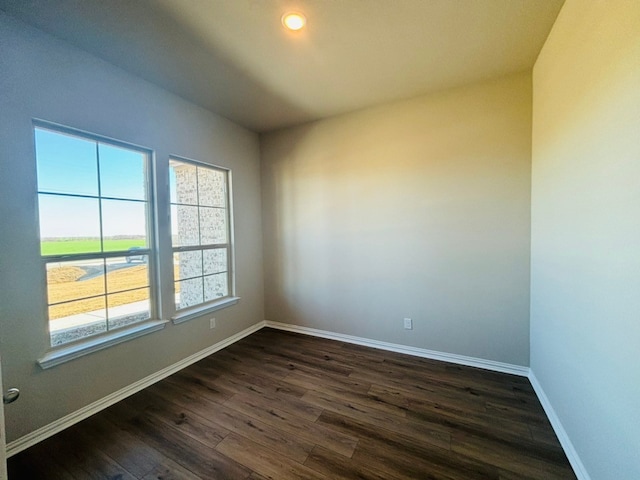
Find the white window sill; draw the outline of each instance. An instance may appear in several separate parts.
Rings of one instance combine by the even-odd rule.
[[[179,324],[204,315],[239,303],[240,297],[232,297],[226,297],[220,300],[219,300],[205,304],[198,305],[194,307],[183,309],[176,313],[176,315],[171,318],[174,324]]]
[[[47,369],[74,359],[109,347],[159,330],[164,328],[168,321],[166,320],[149,321],[113,331],[106,334],[95,337],[90,337],[80,342],[71,345],[58,347],[48,352],[41,358],[37,362],[42,369]]]

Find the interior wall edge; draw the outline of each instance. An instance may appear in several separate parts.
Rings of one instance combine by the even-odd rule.
[[[7,457],[11,457],[30,447],[134,394],[208,356],[266,327],[354,344],[424,358],[525,377],[529,379],[571,465],[579,480],[591,480],[591,479],[561,422],[534,372],[528,367],[461,355],[424,349],[365,338],[274,321],[263,320],[244,330],[136,382],[7,444]]]
[[[265,284],[265,318],[420,348],[529,366],[531,109],[531,74],[522,73],[372,108],[260,136]],[[402,317],[412,318],[415,327],[409,335],[402,327]]]
[[[472,367],[525,377],[529,376],[529,367],[511,364],[485,359],[426,349],[381,341],[350,335],[291,324],[265,320],[265,326],[276,329],[350,343],[393,352]]]
[[[265,327],[350,343],[415,356],[493,371],[527,377],[531,383],[533,388],[574,471],[579,480],[591,480],[590,476],[539,381],[532,370],[528,367],[509,364],[444,352],[440,352],[384,342],[296,325],[265,320],[263,323]]]
[[[0,93],[0,167],[11,175],[0,175],[0,239],[3,253],[0,258],[0,348],[2,352],[4,385],[21,389],[21,399],[5,409],[6,435],[10,444],[119,391],[251,326],[264,318],[262,242],[258,137],[255,133],[29,25],[0,12]],[[237,305],[216,312],[217,326],[212,329],[206,315],[180,324],[167,323],[164,329],[95,352],[46,370],[35,363],[52,348],[46,324],[46,277],[40,258],[36,163],[33,119],[39,119],[154,151],[154,168],[147,177],[148,184],[153,185],[154,232],[153,247],[157,250],[154,301],[160,308],[153,320],[168,320],[176,311],[173,294],[170,220],[169,157],[175,155],[232,170],[232,192],[234,265],[236,292],[242,299]]]

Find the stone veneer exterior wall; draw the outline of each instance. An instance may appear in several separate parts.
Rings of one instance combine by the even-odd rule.
[[[226,172],[216,169],[197,166],[191,164],[174,162],[173,167],[176,179],[177,238],[174,238],[174,245],[188,246],[199,245],[228,244],[227,224],[228,220],[227,205]],[[184,280],[180,281],[180,300],[178,308],[183,308],[229,295],[228,276],[228,264],[229,248],[221,249],[205,249],[178,253],[179,263],[179,278]]]

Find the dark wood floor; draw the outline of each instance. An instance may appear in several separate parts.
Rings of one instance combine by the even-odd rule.
[[[8,460],[10,479],[276,479],[464,479],[575,479],[574,475],[527,378],[518,377],[268,329],[262,330]]]

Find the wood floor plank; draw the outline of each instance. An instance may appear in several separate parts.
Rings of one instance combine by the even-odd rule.
[[[401,480],[412,479],[464,480],[575,480],[574,474],[531,384],[526,378],[320,338],[265,328],[206,358],[9,459],[9,480],[141,479],[145,480],[248,479],[256,480],[319,479]]]
[[[480,392],[494,393],[501,396],[506,392],[510,392],[514,385],[526,384],[527,380],[517,376],[493,372],[473,367],[452,364],[435,360],[386,351],[379,352],[384,359],[382,363],[380,372],[392,375],[398,375],[404,380],[423,381],[427,380],[431,385],[437,385],[447,388],[457,388],[463,391],[469,390],[469,386],[476,388]],[[348,346],[344,348],[350,348],[355,346]],[[371,371],[379,371],[372,368]]]
[[[380,452],[359,449],[355,457],[357,464],[366,464],[380,472],[387,478],[397,480],[418,479],[425,480],[442,480],[443,477],[429,468],[427,469],[422,465],[416,462],[411,458],[402,457],[380,454]]]
[[[486,406],[488,414],[494,417],[507,418],[507,419],[524,423],[538,425],[545,425],[548,421],[543,411],[535,410],[522,404],[519,405],[494,402],[487,402]]]
[[[462,379],[458,379],[454,382],[450,382],[440,376],[430,375],[419,375],[414,372],[408,372],[402,373],[391,368],[388,373],[377,372],[366,368],[355,370],[350,376],[351,379],[367,382],[420,394],[432,396],[444,402],[448,401],[464,404],[465,408],[476,408],[483,409],[484,403],[490,398],[480,389],[475,388],[472,384],[466,382]],[[503,388],[499,395],[513,395]]]
[[[390,433],[374,425],[358,421],[342,415],[331,412],[326,412],[319,418],[318,422],[348,434],[355,435],[360,439],[354,455],[356,464],[374,465],[387,464],[395,465],[399,461],[397,467],[400,471],[415,468],[415,464],[422,465],[428,460],[429,467],[425,469],[441,475],[472,479],[498,478],[497,469],[487,464],[471,459],[462,457],[444,447],[417,442],[409,441],[401,435]]]
[[[358,439],[331,430],[316,423],[303,420],[273,406],[256,395],[243,395],[235,396],[224,404],[229,407],[286,432],[295,437],[304,439],[327,448],[346,457],[350,457],[355,449]]]
[[[160,405],[164,404],[166,408],[174,402],[179,406],[182,418],[195,417],[199,423],[203,423],[200,419],[204,419],[225,430],[224,437],[230,430],[245,436],[252,436],[256,442],[272,448],[287,456],[291,456],[298,461],[303,462],[313,447],[312,443],[296,437],[289,436],[275,425],[262,422],[255,415],[251,416],[215,402],[207,397],[207,392],[203,391],[201,397],[196,390],[189,390],[188,394],[178,394],[175,384],[168,383],[160,387],[148,389],[163,400]],[[257,395],[253,398],[258,398],[264,404],[270,404],[269,400]],[[147,409],[151,408],[152,402],[146,401]],[[181,429],[185,425],[179,424],[174,427]],[[290,422],[294,424],[303,419],[298,419]]]
[[[28,454],[25,453],[17,455],[9,459],[7,466],[10,480],[35,479],[66,480],[75,480],[75,477],[60,463],[60,455],[56,454],[55,446],[59,440],[59,437],[49,441],[34,445],[28,449]]]
[[[535,442],[543,443],[552,447],[561,450],[560,444],[558,438],[552,428],[550,424],[545,425],[529,425],[530,430],[533,438]]]
[[[56,446],[55,455],[62,465],[70,472],[72,476],[78,480],[94,480],[108,478],[116,478],[123,480],[133,480],[136,478],[119,464],[108,456],[102,451],[93,447],[88,439],[88,436],[83,429],[77,426],[74,426],[60,433]]]
[[[230,398],[234,395],[234,392],[229,391],[219,385],[215,380],[207,381],[189,374],[188,372],[180,372],[166,378],[163,383],[171,383],[177,387],[197,394],[217,403],[222,403]]]
[[[365,393],[370,390],[372,383],[368,381],[355,380],[350,377],[339,376],[315,370],[313,371],[302,371],[298,369],[292,369],[283,379],[284,382],[298,386],[306,391],[311,386],[317,387],[320,386],[331,386],[337,388],[347,389],[353,392],[360,393]]]
[[[335,374],[347,376],[354,370],[350,367],[344,365],[329,358],[320,363],[317,360],[317,356],[310,355],[303,351],[299,351],[279,344],[277,347],[267,348],[266,352],[287,362],[309,367],[310,368],[327,372],[331,372]]]
[[[269,358],[258,359],[246,354],[244,352],[237,354],[230,350],[226,350],[219,351],[219,355],[207,357],[202,362],[210,368],[212,368],[219,372],[228,374],[245,371],[253,371],[257,365],[260,365],[263,373],[277,379],[285,375],[288,369],[287,367],[271,362]]]
[[[451,429],[462,429],[471,433],[484,432],[493,432],[497,435],[509,437],[526,438],[532,438],[527,424],[493,416],[477,409],[464,408],[464,404],[457,403],[443,402],[429,395],[421,395],[373,385],[371,392],[384,399],[389,403],[395,403],[406,409],[408,418],[422,422],[427,422],[431,424],[438,424]]]
[[[249,479],[252,480],[270,480],[269,478],[264,476],[258,473],[254,472],[250,475]]]
[[[162,462],[155,467],[143,477],[139,477],[143,480],[200,480],[201,478],[196,475],[175,462],[168,458],[164,458]]]
[[[217,405],[208,413],[208,419],[223,427],[229,431],[253,440],[255,442],[272,449],[282,455],[298,462],[303,463],[306,459],[309,453],[313,449],[314,443],[292,436],[281,430],[235,410],[224,405]]]
[[[340,352],[346,344],[340,341],[333,340],[296,333],[278,330],[266,327],[247,339],[239,348],[249,347],[258,352],[265,353],[269,349],[278,348],[281,346],[293,346],[297,349],[307,351]]]
[[[479,462],[475,464],[466,459],[462,460],[446,450],[434,448],[428,448],[407,449],[405,444],[400,447],[392,445],[387,442],[381,443],[364,438],[359,444],[353,458],[356,463],[370,465],[387,473],[390,477],[409,478],[419,478],[445,480],[498,480],[499,474],[495,468],[484,465]]]
[[[282,382],[275,382],[270,386],[263,385],[262,381],[253,383],[253,377],[229,375],[223,375],[216,380],[226,388],[240,394],[245,393],[249,393],[258,394],[269,401],[290,413],[313,422],[322,412],[322,410],[301,400],[300,397],[306,393],[306,389],[302,389],[293,385]],[[290,394],[291,391],[301,392],[300,396]]]
[[[277,453],[247,439],[231,433],[223,442],[218,445],[217,450],[240,463],[247,466],[257,473],[268,479],[279,480],[322,480],[327,478],[325,476],[299,463],[290,460],[277,454]]]
[[[238,372],[233,375],[223,375],[216,380],[220,383],[230,385],[229,388],[235,393],[239,393],[248,388],[263,395],[274,394],[282,398],[292,397],[299,398],[303,396],[306,391],[304,388],[297,387],[289,383],[286,383],[275,378],[264,374],[262,368],[262,364],[256,364],[251,371],[246,371]]]
[[[370,389],[366,392],[354,391],[347,386],[346,387],[333,385],[329,382],[319,382],[312,376],[299,372],[294,372],[285,377],[284,381],[306,387],[308,391],[314,391],[327,394],[333,396],[361,405],[376,409],[388,414],[404,418],[406,415],[406,409],[393,403],[389,403],[383,398],[369,393]]]
[[[214,447],[229,434],[229,430],[213,420],[208,416],[204,417],[165,398],[154,395],[149,392],[141,392],[143,395],[136,396],[136,402],[142,400],[144,403],[144,408],[140,410],[141,414],[147,415],[169,426],[178,430],[196,440],[210,447]],[[128,399],[124,402],[130,403]]]
[[[468,457],[489,462],[504,470],[530,476],[534,478],[557,479],[571,479],[575,477],[562,452],[552,451],[541,447],[535,450],[523,449],[517,445],[511,445],[464,433],[457,432],[452,435],[451,447],[453,451]]]
[[[300,342],[285,342],[277,345],[277,350],[278,354],[286,352],[296,358],[304,358],[310,365],[319,366],[322,370],[329,371],[334,371],[341,373],[347,370],[351,370],[357,363],[357,359],[353,357],[348,358],[344,354],[341,349],[331,349],[329,341],[315,347],[304,339],[306,341]]]
[[[385,385],[373,385],[369,392],[389,403],[394,403],[400,407],[406,409],[409,417],[451,426],[457,423],[463,426],[475,425],[475,428],[485,429],[490,427],[503,435],[517,435],[531,438],[527,423],[522,421],[523,416],[517,417],[513,415],[495,415],[488,412],[487,403],[480,398],[470,400],[465,396],[456,398],[454,393],[449,393],[444,396],[440,393],[434,394],[431,386],[420,387],[413,384],[404,385],[397,383],[392,387]],[[535,414],[536,423],[544,421]]]
[[[305,462],[305,465],[314,470],[323,474],[328,478],[335,480],[349,480],[353,479],[364,480],[388,480],[388,475],[372,469],[368,466],[360,463],[356,463],[321,446],[316,446],[311,453]]]
[[[448,429],[438,424],[430,424],[414,422],[410,420],[392,416],[372,408],[352,403],[348,401],[319,392],[309,391],[303,398],[318,406],[322,406],[327,411],[331,411],[367,423],[375,425],[388,431],[404,435],[414,441],[423,442],[445,448],[449,448],[450,435]]]
[[[148,445],[143,441],[108,421],[103,414],[88,418],[80,432],[84,434],[84,441],[93,449],[99,449],[133,475],[137,477],[143,477],[162,463],[165,457],[159,452]]]
[[[250,474],[250,470],[218,452],[214,449],[151,417],[140,415],[120,426],[133,434],[145,439],[150,445],[178,464],[202,478],[246,479]],[[112,418],[113,422],[118,422],[118,418]]]
[[[201,392],[180,386],[170,382],[163,382],[152,385],[146,389],[149,393],[174,403],[184,408],[187,408],[201,416],[207,418],[207,414],[217,405],[221,405],[223,403],[221,398],[214,399],[205,392]]]

